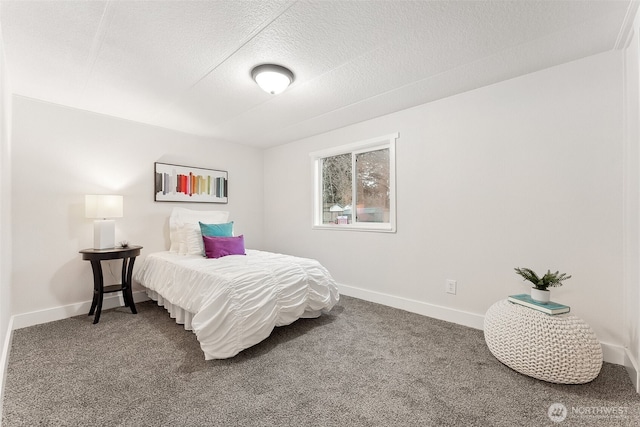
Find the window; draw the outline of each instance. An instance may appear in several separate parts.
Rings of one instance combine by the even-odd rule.
[[[312,153],[314,181],[314,228],[329,229],[380,231],[395,232],[395,142],[398,137],[398,133]]]

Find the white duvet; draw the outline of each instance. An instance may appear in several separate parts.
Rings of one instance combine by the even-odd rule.
[[[235,255],[211,260],[197,255],[181,255],[171,252],[150,253],[137,271],[134,278],[147,289],[149,296],[168,309],[179,323],[185,323],[185,327],[194,331],[207,360],[232,357],[241,351],[260,342],[269,336],[274,327],[287,325],[302,317],[318,317],[322,310],[329,310],[339,301],[339,295],[335,282],[327,270],[316,260],[246,249],[247,256]],[[174,313],[183,310],[187,313]]]

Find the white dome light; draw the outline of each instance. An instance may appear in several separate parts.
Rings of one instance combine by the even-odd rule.
[[[252,71],[252,77],[261,88],[268,93],[273,94],[278,94],[284,91],[294,80],[294,76],[292,72],[286,68],[278,65],[270,64],[265,64],[255,67]]]

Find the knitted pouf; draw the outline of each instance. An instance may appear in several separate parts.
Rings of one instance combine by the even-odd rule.
[[[603,362],[601,346],[595,334],[588,324],[578,317],[566,314],[558,315],[551,315],[510,302],[506,299],[497,302],[488,309],[484,321],[484,334],[487,345],[492,354],[501,362],[520,373],[542,380],[554,383],[571,384],[580,384],[590,382],[598,376]]]

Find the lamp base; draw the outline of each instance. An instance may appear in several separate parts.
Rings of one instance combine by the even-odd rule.
[[[94,220],[94,249],[111,249],[115,247],[115,220]]]

